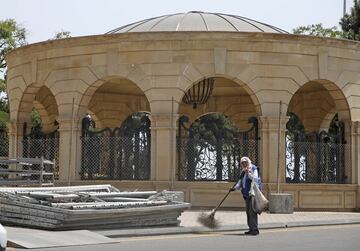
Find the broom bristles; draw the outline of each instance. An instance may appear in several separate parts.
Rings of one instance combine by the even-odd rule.
[[[216,218],[215,220],[215,213],[214,211],[209,214],[202,212],[198,217],[198,222],[200,223],[204,226],[211,229],[215,229],[219,227],[219,222]]]

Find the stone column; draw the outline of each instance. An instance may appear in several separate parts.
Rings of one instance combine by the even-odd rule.
[[[18,155],[18,150],[19,144],[16,142],[18,142],[18,138],[21,138],[22,140],[22,128],[21,124],[20,124],[15,121],[12,121],[7,124],[8,132],[9,146],[9,156],[7,157],[17,157]],[[18,134],[20,133],[21,135]]]
[[[262,169],[262,178],[263,182],[276,184],[277,180],[277,168],[279,164],[279,174],[280,183],[285,183],[285,165],[286,151],[285,147],[286,125],[290,117],[285,116],[281,117],[280,124],[280,154],[280,158],[278,162],[278,138],[279,118],[272,116],[259,116],[260,126],[260,133],[261,137],[260,146],[260,152],[262,159],[261,165]]]
[[[77,120],[71,121],[71,119],[63,118],[59,118],[59,133],[60,137],[59,142],[59,180],[62,182],[67,182],[79,179],[80,177],[79,171],[80,167],[80,158],[81,152],[79,151],[80,143],[80,138],[81,128],[77,122]]]
[[[23,157],[23,147],[24,129],[24,125],[26,122],[26,129],[25,134],[29,134],[31,131],[33,125],[30,119],[30,115],[29,114],[29,119],[25,120],[21,120],[14,122],[11,123],[11,126],[9,126],[9,156],[16,157]]]
[[[151,180],[158,181],[168,181],[170,186],[175,179],[176,175],[176,166],[175,162],[176,158],[176,123],[178,116],[177,114],[172,116],[171,114],[152,114],[151,117]]]
[[[8,146],[9,152],[7,157],[8,157],[12,158],[23,157],[23,127],[25,122],[20,122],[13,120],[15,121],[12,121],[7,124],[8,132],[9,145]],[[32,125],[31,121],[26,121],[28,126],[27,125],[27,129],[26,133],[29,133]],[[16,170],[17,166],[14,164],[12,164],[8,166],[10,170]],[[16,178],[16,174],[12,174],[8,177],[11,178]]]

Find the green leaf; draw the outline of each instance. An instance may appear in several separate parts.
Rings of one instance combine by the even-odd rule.
[[[4,72],[6,67],[5,57],[7,53],[16,48],[22,46],[26,44],[26,29],[21,26],[13,19],[7,19],[3,21],[0,21],[0,72]]]
[[[1,128],[5,128],[7,123],[9,120],[9,114],[3,111],[0,111],[0,126]]]

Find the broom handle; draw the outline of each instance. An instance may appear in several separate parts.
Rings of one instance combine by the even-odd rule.
[[[230,190],[229,190],[222,200],[214,210],[213,208],[213,212],[214,214],[217,210],[222,204],[231,192]],[[231,187],[234,188],[236,186],[237,182]]]

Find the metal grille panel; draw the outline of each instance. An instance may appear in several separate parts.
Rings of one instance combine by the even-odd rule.
[[[295,142],[287,139],[286,144],[286,180],[290,183],[346,183],[347,181],[346,173],[351,167],[351,162],[345,157],[350,155],[350,146],[345,144],[339,144],[331,142],[326,143],[306,142]]]
[[[82,146],[82,179],[110,179],[133,180],[148,180],[150,177],[150,145],[145,138],[125,137],[105,137],[98,135],[100,136],[83,137],[81,138]]]
[[[240,160],[241,156],[249,156],[249,157],[257,167],[259,163],[259,158],[257,152],[259,141],[257,140],[250,140],[244,141],[240,139],[235,139],[230,142],[218,142],[215,146],[203,140],[177,138],[178,180],[187,181],[235,181],[239,178],[241,169],[240,164]]]
[[[18,149],[23,149],[21,157],[18,153],[18,157],[37,158],[43,157],[45,159],[51,160],[55,162],[54,171],[54,178],[59,179],[59,136],[52,138],[34,139],[29,137],[25,137],[20,143],[19,141]],[[35,170],[40,169],[40,164],[37,168],[34,164],[31,169]]]
[[[185,125],[190,120],[185,116],[179,117],[179,125],[177,143],[177,160],[178,164],[177,169],[178,180],[185,181],[236,181],[240,175],[241,168],[239,163],[242,156],[248,156],[261,170],[259,154],[258,120],[254,117],[249,118],[248,122],[252,125],[250,129],[246,131],[239,131],[231,121],[222,114],[212,114],[209,116],[205,115],[202,119],[195,121],[196,126],[187,128]]]

